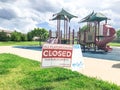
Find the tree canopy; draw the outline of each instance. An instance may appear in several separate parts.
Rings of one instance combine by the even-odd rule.
[[[33,30],[29,32],[28,32],[27,36],[29,41],[30,41],[35,37],[39,37],[40,42],[41,41],[45,41],[48,37],[48,31],[46,29],[42,28],[34,28],[34,30]]]
[[[11,41],[26,41],[27,40],[27,36],[26,35],[16,31],[15,31],[11,33]]]

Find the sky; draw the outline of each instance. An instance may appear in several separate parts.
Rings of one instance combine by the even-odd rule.
[[[72,29],[78,30],[78,28],[83,26],[83,24],[79,23],[78,22],[87,15],[91,13],[92,11],[96,12],[100,12],[102,13],[111,19],[107,22],[112,25],[115,29],[119,29],[120,27],[120,4],[120,0],[0,0],[0,29],[10,30],[13,31],[15,30],[21,32],[26,33],[38,27],[40,28],[44,28],[48,30],[56,30],[56,21],[51,21],[49,20],[53,18],[53,14],[60,12],[62,8],[69,12],[70,13],[76,16],[78,16],[78,18],[73,18],[69,24],[70,25]]]

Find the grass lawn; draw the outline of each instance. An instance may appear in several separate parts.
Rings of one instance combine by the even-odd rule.
[[[21,45],[25,46],[26,45],[30,45],[28,46],[33,45],[37,45],[38,46],[39,45],[39,41],[26,41],[22,42],[24,41],[20,42],[16,42],[10,41],[8,42],[0,42],[0,46],[8,46]],[[42,44],[44,43],[42,42],[41,42]]]
[[[116,43],[112,42],[107,45],[114,46],[120,47],[120,43]]]
[[[103,80],[98,80],[95,78],[91,78],[83,75],[77,72],[74,72],[70,70],[62,68],[54,67],[56,68],[41,68],[40,66],[40,62],[35,61],[17,56],[16,55],[8,54],[0,54],[0,90],[52,90],[50,89],[55,90],[120,90],[120,86],[118,86],[114,84],[102,81]]]
[[[31,46],[35,45],[33,46],[38,46],[39,45],[39,41],[30,41],[18,42],[8,41],[10,42],[0,42],[0,46],[10,46],[21,45],[25,46],[26,45]],[[120,43],[114,43],[112,42],[107,45],[114,46],[120,47]],[[42,46],[44,43],[45,42],[41,42]]]

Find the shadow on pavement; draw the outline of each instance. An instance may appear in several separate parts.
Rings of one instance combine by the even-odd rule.
[[[116,64],[114,64],[113,63],[112,68],[120,68],[120,63]]]

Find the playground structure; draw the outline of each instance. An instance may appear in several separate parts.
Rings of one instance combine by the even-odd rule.
[[[49,34],[49,40],[47,40],[53,43],[64,44],[70,44],[72,40],[72,44],[74,44],[74,31],[73,29],[73,34],[71,35],[69,24],[70,20],[75,17],[76,18],[78,17],[76,16],[75,16],[69,13],[63,9],[58,13],[54,14],[53,13],[53,18],[50,20],[56,20],[57,22],[57,31],[54,33],[57,33],[53,35],[53,33],[50,29]],[[63,20],[64,24],[64,32],[61,31],[61,24]]]
[[[111,26],[107,24],[107,20],[108,20],[110,19],[106,17],[106,16],[101,13],[95,13],[93,12],[81,20],[80,23],[87,22],[86,28],[83,30],[79,28],[79,31],[77,32],[77,36],[75,36],[76,34],[75,35],[75,30],[73,29],[72,33],[70,29],[69,23],[72,18],[76,17],[78,16],[75,16],[67,12],[66,12],[63,8],[60,12],[53,15],[55,17],[51,20],[57,20],[57,31],[54,32],[50,30],[49,33],[49,38],[47,42],[49,43],[56,44],[74,44],[75,39],[77,38],[77,44],[79,44],[83,47],[83,51],[89,50],[93,50],[95,51],[99,50],[103,50],[107,52],[108,51],[112,50],[113,49],[109,47],[111,46],[106,45],[110,42],[115,38],[115,29]],[[64,32],[62,32],[61,27],[61,23],[63,19],[64,23]],[[105,23],[103,24],[100,23],[103,21],[105,21]],[[69,25],[69,29],[68,27]]]
[[[74,29],[71,31],[69,26],[69,30],[67,34],[67,38],[64,38],[65,35],[62,33],[62,30],[60,30],[60,34],[59,38],[60,39],[58,39],[57,35],[58,35],[57,32],[58,31],[55,31],[49,30],[49,40],[48,38],[47,42],[53,44],[58,44],[58,43],[59,42],[57,41],[60,40],[59,44],[73,44],[75,43],[75,37],[78,37],[76,36],[75,35],[75,30]]]
[[[79,44],[83,45],[83,48],[85,52],[87,48],[89,51],[91,48],[95,50],[94,51],[101,49],[102,50],[107,51],[105,52],[112,50],[112,48],[109,48],[111,47],[107,45],[108,43],[112,41],[115,37],[115,29],[111,26],[107,24],[107,20],[110,18],[108,18],[101,13],[95,13],[93,12],[87,16],[80,21],[80,23],[83,22],[87,22],[87,26],[85,27],[88,27],[84,30],[79,30],[78,37],[79,40],[78,41]],[[104,24],[100,24],[101,21],[105,21],[105,23]]]

